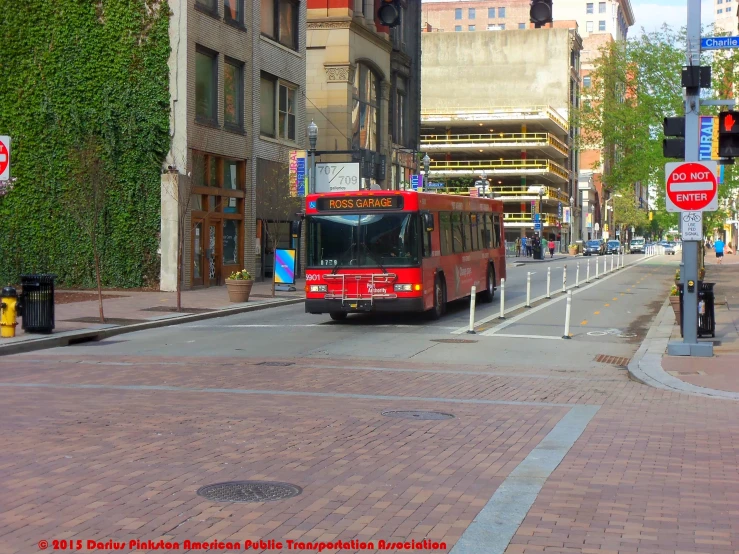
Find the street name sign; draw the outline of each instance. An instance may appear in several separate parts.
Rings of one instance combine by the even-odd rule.
[[[666,186],[666,207],[668,212],[697,211],[714,211],[718,209],[717,161],[702,161],[700,162],[674,162],[665,164]]]
[[[739,37],[706,37],[701,39],[701,50],[716,49],[739,48]]]
[[[10,136],[0,136],[0,181],[6,181],[10,179]]]
[[[703,219],[701,211],[691,212],[686,211],[681,214],[681,237],[683,241],[703,241],[702,223]]]

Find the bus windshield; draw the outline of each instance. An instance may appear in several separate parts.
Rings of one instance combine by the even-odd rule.
[[[417,214],[407,212],[359,215],[312,216],[308,218],[308,266],[350,267],[407,267],[418,266],[420,262],[419,219]]]

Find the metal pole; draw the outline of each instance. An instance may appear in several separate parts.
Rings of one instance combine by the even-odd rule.
[[[474,325],[475,304],[476,298],[476,287],[472,285],[471,289],[470,304],[470,311],[469,328],[467,332],[469,334],[475,334]]]
[[[531,272],[527,272],[527,286],[526,299],[526,303],[525,307],[530,308],[531,306]]]
[[[684,241],[683,246],[683,258],[685,266],[685,273],[680,275],[685,284],[684,289],[682,313],[683,323],[683,343],[668,343],[668,355],[713,356],[713,343],[706,342],[699,344],[697,338],[698,312],[698,241]],[[700,106],[700,88],[685,89],[685,153],[684,158],[686,162],[694,162],[699,160],[700,122],[699,118]],[[701,22],[701,0],[687,0],[687,66],[700,66]]]
[[[505,314],[505,278],[502,278],[500,288],[500,312],[499,319],[505,319],[504,312]]]
[[[311,149],[311,171],[310,178],[309,189],[311,193],[315,193],[316,189],[316,174],[315,153],[315,149]]]
[[[580,264],[581,263],[577,262],[576,267],[576,279],[575,288],[579,288],[579,278],[580,268]]]
[[[547,273],[547,285],[546,298],[551,298],[550,292],[551,278],[551,267],[549,267]]]
[[[564,334],[562,338],[565,339],[570,339],[570,325],[571,311],[572,295],[572,291],[568,291],[567,294],[566,306],[565,323],[565,330]]]
[[[565,265],[563,269],[563,280],[562,291],[563,293],[566,292],[567,272],[567,266]]]

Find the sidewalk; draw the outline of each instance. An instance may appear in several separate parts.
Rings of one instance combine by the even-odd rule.
[[[665,355],[668,341],[681,341],[680,330],[668,301],[661,310],[645,342],[629,368],[632,377],[649,385],[694,394],[739,400],[739,256],[725,256],[723,264],[718,266],[711,251],[706,256],[706,282],[715,282],[715,299],[716,337],[699,339],[699,341],[714,341],[714,358],[698,358]]]
[[[554,257],[550,257],[547,253],[543,260],[536,260],[532,257],[518,256],[509,256],[505,258],[507,263],[511,262],[515,264],[545,263],[575,257],[564,253],[555,253]]]
[[[15,338],[0,338],[0,355],[15,353],[67,344],[71,341],[83,339],[96,340],[117,334],[189,321],[194,321],[271,307],[304,302],[304,279],[297,279],[295,292],[276,291],[274,298],[271,294],[271,282],[255,282],[248,303],[230,303],[225,285],[181,292],[182,312],[176,312],[176,292],[115,290],[103,292],[106,324],[99,323],[99,305],[96,291],[59,289],[55,291],[55,329],[51,335],[25,333],[22,329],[22,318],[19,319]]]

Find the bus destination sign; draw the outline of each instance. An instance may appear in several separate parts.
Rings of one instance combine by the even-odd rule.
[[[397,210],[403,208],[403,197],[399,196],[364,196],[360,197],[322,198],[317,199],[317,211],[354,211],[377,210]]]

